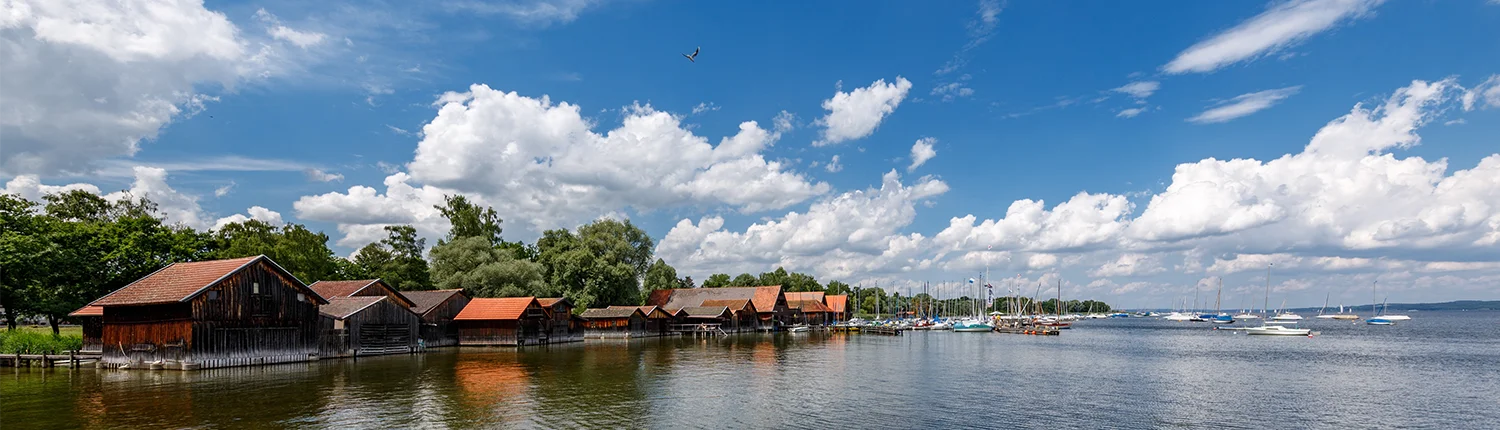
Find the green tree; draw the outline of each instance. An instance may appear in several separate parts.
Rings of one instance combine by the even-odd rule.
[[[0,194],[0,304],[4,309],[8,329],[15,330],[21,311],[26,310],[29,304],[24,301],[25,288],[38,283],[46,269],[44,255],[50,249],[43,236],[47,227],[45,220],[35,212],[37,203],[9,194]]]
[[[387,272],[395,259],[394,255],[379,242],[368,244],[356,251],[351,262],[353,267],[349,271],[357,273],[356,279],[363,279],[378,278],[382,279],[393,278],[393,274]]]
[[[502,297],[547,296],[552,295],[544,282],[543,265],[534,262],[514,259],[508,251],[496,247],[486,238],[479,235],[455,239],[434,247],[431,252],[431,273],[433,281],[439,289],[462,288],[477,297]]]
[[[576,304],[579,309],[612,305],[633,305],[641,303],[640,281],[649,265],[653,243],[645,233],[627,221],[600,220],[580,227],[576,235],[566,230],[547,230],[537,242],[537,261],[545,266],[547,282]]]
[[[445,205],[439,205],[433,206],[450,222],[450,229],[448,235],[443,239],[439,239],[438,246],[456,239],[471,237],[479,237],[484,239],[492,246],[498,246],[502,241],[502,220],[492,208],[475,205],[462,195],[445,195]]]
[[[852,288],[847,284],[835,280],[828,283],[826,287],[826,294],[831,295],[848,295],[853,292]]]
[[[722,274],[714,274],[704,281],[702,285],[705,288],[715,288],[726,287],[731,284],[731,279],[729,275],[720,273]]]
[[[657,259],[646,271],[645,280],[643,285],[645,290],[650,291],[664,289],[682,288],[682,281],[677,278],[676,270],[661,259]]]
[[[266,255],[302,281],[309,283],[325,280],[346,279],[338,259],[327,245],[329,237],[321,232],[313,232],[298,224],[287,224],[279,228],[258,220],[251,220],[225,225],[213,233],[220,249],[216,253],[216,258],[235,258],[259,255]]]
[[[755,284],[759,286],[774,286],[779,285],[786,286],[789,280],[790,275],[784,268],[778,267],[775,271],[769,272],[765,272],[759,275]],[[784,290],[787,291],[795,291],[793,290]]]
[[[425,239],[417,237],[415,228],[409,225],[385,226],[388,236],[380,241],[376,251],[371,245],[362,248],[355,264],[368,269],[370,273],[384,280],[398,290],[426,290],[432,288],[428,265],[423,256],[425,245]],[[372,252],[370,257],[363,256],[367,250]]]
[[[728,285],[736,287],[759,286],[760,281],[757,277],[748,273],[744,273],[735,277]]]
[[[679,281],[679,286],[676,288],[682,288],[687,289],[698,288],[691,276],[687,276]]]
[[[801,273],[791,273],[786,279],[782,285],[786,285],[786,290],[796,292],[807,292],[824,291],[824,287],[813,276]]]

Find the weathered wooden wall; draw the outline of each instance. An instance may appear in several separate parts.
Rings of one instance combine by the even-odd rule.
[[[642,337],[647,336],[646,321],[640,314],[634,314],[627,318],[614,318],[590,320],[584,323],[585,337],[590,338],[613,338]]]
[[[469,302],[470,298],[460,293],[453,296],[428,312],[424,315],[421,330],[421,336],[427,347],[450,346],[459,345],[459,330],[458,325],[454,323],[453,319]]]
[[[204,363],[205,368],[244,362],[245,358],[276,357],[276,361],[297,361],[290,358],[299,357],[305,359],[317,354],[319,346],[319,316],[315,299],[296,286],[296,282],[273,269],[267,261],[261,261],[224,279],[207,291],[218,291],[218,299],[209,299],[211,293],[205,292],[192,300],[194,322],[192,360]],[[257,283],[260,293],[254,292]]]
[[[191,308],[186,302],[166,304],[135,306],[116,306],[106,307],[102,318],[101,345],[104,361],[114,363],[134,361],[180,360],[185,358],[192,341]]]
[[[345,322],[345,329],[350,331],[350,347],[359,355],[367,355],[411,352],[417,345],[417,340],[419,336],[420,318],[408,309],[387,298],[349,317]]]
[[[572,306],[559,302],[549,309],[547,326],[548,334],[546,342],[551,343],[557,343],[581,341],[583,336],[583,328],[572,319]]]

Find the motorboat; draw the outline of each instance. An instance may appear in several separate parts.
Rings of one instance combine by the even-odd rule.
[[[1292,336],[1308,336],[1312,333],[1310,329],[1306,329],[1292,328],[1274,325],[1267,325],[1267,326],[1248,328],[1244,330],[1248,335]]]
[[[1232,317],[1237,320],[1245,320],[1260,319],[1260,316],[1252,313],[1246,312],[1242,312],[1241,314],[1235,315]]]
[[[1282,312],[1270,318],[1271,321],[1289,321],[1294,323],[1305,319],[1301,316],[1291,312]]]
[[[1235,322],[1235,318],[1227,314],[1220,314],[1216,316],[1210,321],[1216,324],[1232,324]]]
[[[1367,325],[1394,325],[1396,321],[1388,319],[1384,317],[1374,317],[1366,320]]]
[[[800,333],[809,332],[811,329],[811,327],[804,325],[793,326],[788,328],[787,331],[791,333]]]
[[[1116,313],[1112,313],[1108,315],[1108,318],[1129,318],[1130,314],[1122,312],[1118,312]]]
[[[1191,321],[1193,318],[1193,316],[1186,314],[1178,312],[1172,312],[1162,318],[1170,321]]]

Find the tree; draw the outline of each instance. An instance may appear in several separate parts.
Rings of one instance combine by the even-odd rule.
[[[645,233],[627,221],[599,220],[578,228],[578,235],[562,229],[545,231],[537,243],[537,261],[545,267],[547,282],[576,304],[579,309],[612,305],[635,305],[641,302],[640,282],[649,265],[653,243]]]
[[[787,285],[789,278],[789,274],[783,267],[778,267],[774,272],[764,272],[759,276],[757,281],[754,285],[764,286]],[[789,292],[794,290],[785,290]]]
[[[759,286],[759,279],[753,275],[748,273],[744,273],[735,277],[728,285],[736,287]]]
[[[826,294],[831,295],[850,295],[853,291],[849,285],[835,280],[828,283],[826,287]]]
[[[691,276],[688,276],[679,281],[679,288],[689,289],[698,288]]]
[[[448,219],[451,227],[447,236],[439,241],[438,246],[457,239],[471,237],[479,237],[484,239],[492,246],[496,246],[502,243],[502,220],[491,207],[480,207],[472,203],[464,195],[445,195],[445,205],[435,205],[443,217]]]
[[[219,247],[216,258],[235,258],[259,255],[266,255],[301,280],[308,283],[324,280],[346,279],[338,259],[327,245],[329,237],[321,232],[313,232],[298,224],[287,224],[279,228],[258,220],[250,220],[226,225],[216,231],[214,235]]]
[[[782,284],[786,286],[786,291],[801,292],[805,292],[824,291],[824,287],[813,276],[801,273],[791,273]]]
[[[415,228],[409,225],[385,226],[388,237],[381,240],[378,247],[382,251],[375,251],[369,259],[364,259],[364,250],[374,251],[369,244],[362,249],[356,263],[363,267],[371,268],[370,273],[384,280],[393,287],[399,290],[423,290],[432,289],[428,265],[422,255],[425,248],[425,240],[416,236]]]
[[[393,254],[378,242],[368,244],[356,251],[352,263],[354,271],[358,274],[354,279],[361,279],[378,278],[382,279],[393,278],[392,274],[387,273],[395,258]]]
[[[545,296],[552,295],[544,281],[542,265],[534,262],[514,259],[508,251],[495,247],[487,238],[480,236],[471,236],[456,239],[434,247],[431,252],[432,263],[431,272],[433,282],[440,289],[462,288],[477,297],[502,297]]]
[[[677,277],[676,270],[659,258],[647,270],[643,286],[645,290],[650,291],[662,289],[667,289],[680,288],[683,284]]]
[[[704,281],[702,285],[705,288],[715,288],[726,287],[730,285],[732,281],[729,275],[720,273],[722,274],[714,274]]]
[[[4,307],[7,328],[14,330],[17,326],[17,319],[28,304],[24,302],[24,289],[37,283],[44,273],[43,254],[48,247],[42,236],[45,228],[44,219],[35,212],[36,203],[11,194],[0,194],[0,306]]]

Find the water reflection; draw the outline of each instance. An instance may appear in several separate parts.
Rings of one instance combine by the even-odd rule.
[[[1007,427],[1253,428],[1268,427],[1471,427],[1500,420],[1494,393],[1500,391],[1500,332],[1472,328],[1496,326],[1500,313],[1453,315],[1430,313],[1405,325],[1375,329],[1347,324],[1318,325],[1325,335],[1314,338],[1264,338],[1204,330],[1204,326],[1139,320],[1085,322],[1062,336],[1044,337],[934,332],[892,336],[828,334],[750,334],[714,339],[653,338],[521,348],[458,349],[432,353],[195,372],[0,369],[0,428],[471,428],[516,427],[564,428]]]

